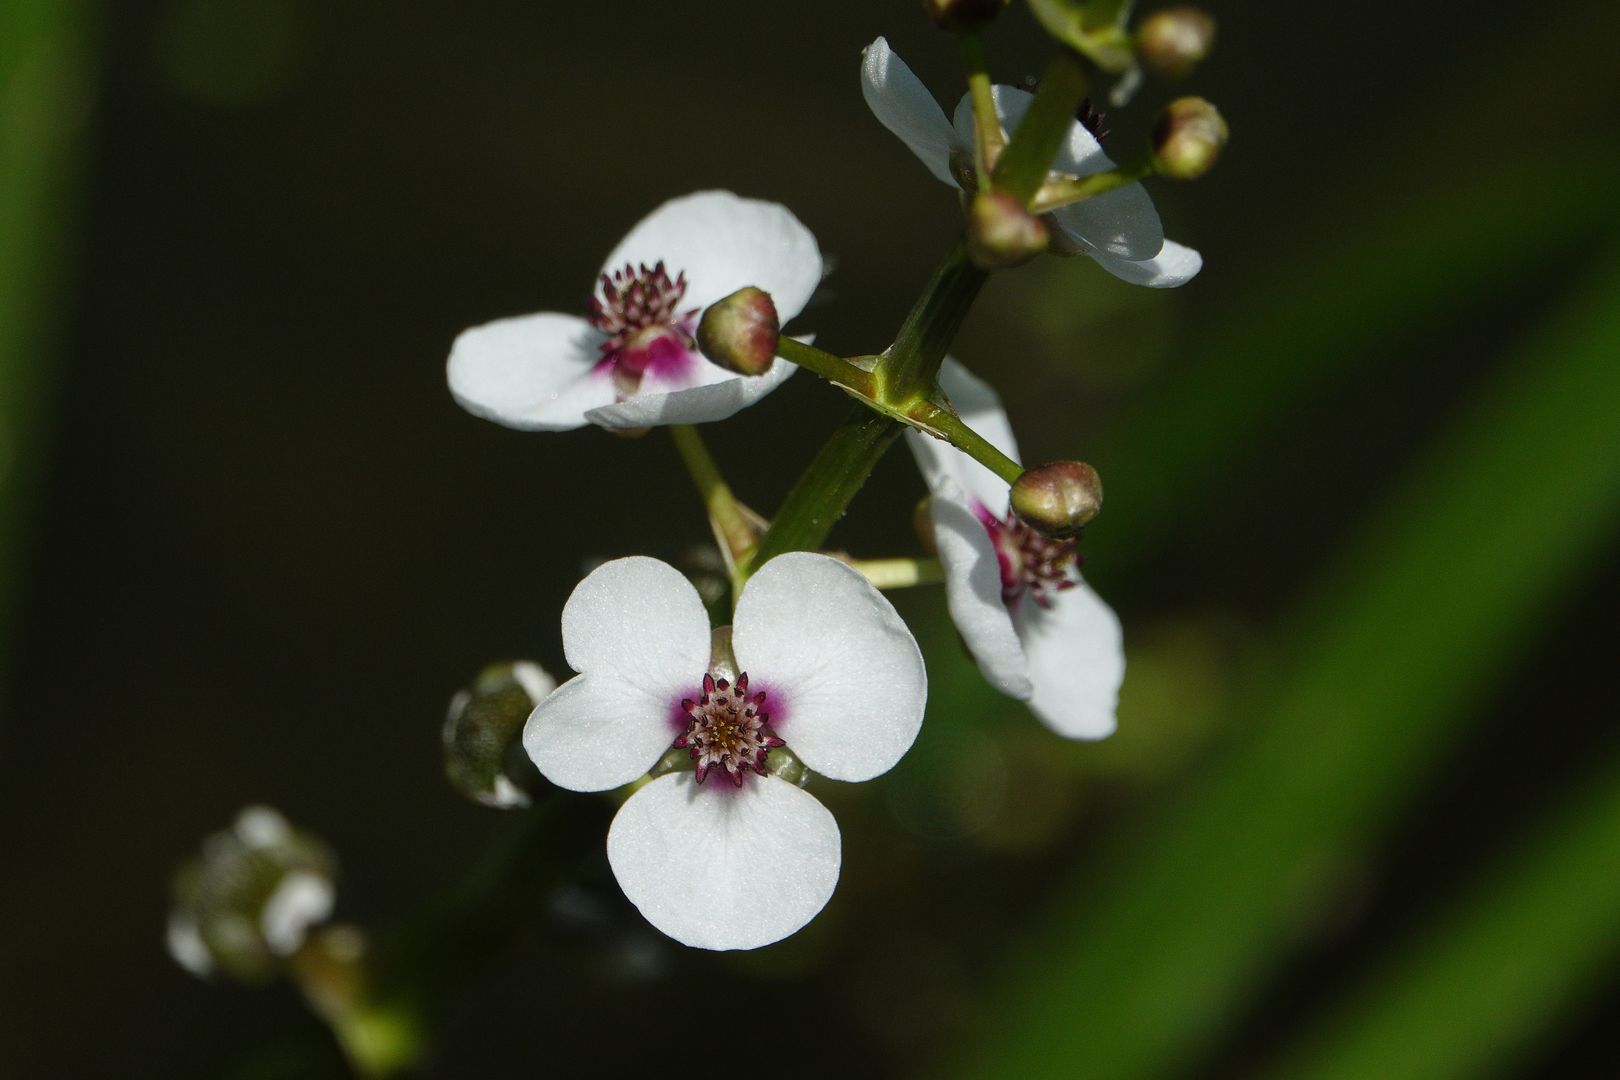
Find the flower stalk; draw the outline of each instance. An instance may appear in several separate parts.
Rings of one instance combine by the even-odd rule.
[[[980,191],[992,190],[991,175],[1006,144],[1005,134],[996,111],[990,78],[981,39],[977,33],[964,31],[957,35],[967,76],[973,112],[976,141],[975,163]]]
[[[1010,140],[996,167],[993,177],[995,187],[1029,203],[1044,182],[1087,88],[1087,78],[1078,55],[1066,49],[1060,49],[1046,69],[1029,110]]]
[[[860,573],[878,589],[885,590],[941,583],[944,579],[943,566],[937,558],[919,558],[901,557],[897,558],[862,560],[846,560],[849,565]]]

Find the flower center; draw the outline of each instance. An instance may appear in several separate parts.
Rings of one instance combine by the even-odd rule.
[[[761,692],[748,696],[748,673],[741,673],[733,687],[724,677],[718,680],[706,673],[702,681],[702,693],[697,700],[683,699],[681,706],[689,721],[687,728],[673,743],[674,748],[687,749],[696,766],[696,780],[701,785],[712,768],[721,767],[734,786],[741,787],[748,769],[765,776],[769,749],[785,745],[771,730],[769,714],[763,711],[766,694]]]
[[[1043,608],[1050,608],[1052,594],[1072,588],[1077,584],[1071,572],[1077,569],[1082,561],[1077,549],[1077,538],[1059,540],[1042,535],[1009,509],[1005,519],[998,518],[981,506],[979,516],[995,546],[1001,573],[1004,601],[1010,606],[1026,593]]]
[[[634,393],[648,374],[668,381],[687,374],[694,365],[695,339],[698,309],[678,310],[688,287],[683,271],[671,279],[662,260],[652,266],[631,264],[600,278],[598,293],[588,301],[588,322],[608,337],[600,346],[602,357],[596,368],[609,372],[621,397]]]

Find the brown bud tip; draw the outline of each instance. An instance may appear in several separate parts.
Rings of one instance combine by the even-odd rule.
[[[922,0],[922,6],[931,19],[941,28],[954,31],[976,27],[994,18],[1007,6],[1008,0]]]
[[[1073,461],[1060,461],[1026,470],[1011,487],[1011,507],[1023,520],[1042,533],[1057,538],[1072,537],[1096,516],[1102,504],[1102,487],[1097,473],[1089,464]]]
[[[1022,264],[1047,249],[1050,239],[1048,227],[1043,220],[1031,212],[1017,199],[1005,193],[979,193],[973,197],[967,212],[967,231],[970,253],[975,264],[984,269],[1008,268]]]
[[[744,375],[757,376],[769,369],[775,357],[780,325],[774,302],[769,294],[749,285],[712,304],[703,314],[696,334],[698,347],[705,357],[722,368]]]
[[[1182,97],[1170,103],[1160,117],[1153,131],[1154,167],[1159,174],[1170,178],[1189,180],[1201,176],[1214,165],[1228,139],[1228,126],[1214,106],[1204,99],[1197,97]]]
[[[1181,5],[1154,13],[1141,23],[1137,32],[1138,53],[1143,63],[1150,71],[1165,78],[1178,79],[1186,77],[1211,52],[1215,35],[1215,19],[1206,12],[1193,6]]]

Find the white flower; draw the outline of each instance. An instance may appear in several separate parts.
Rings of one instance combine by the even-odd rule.
[[[927,681],[917,644],[888,601],[854,570],[825,555],[790,552],[771,560],[748,581],[736,605],[730,643],[736,666],[711,662],[711,630],[700,595],[676,570],[661,561],[635,556],[605,563],[582,581],[564,606],[562,628],[567,663],[578,672],[535,708],[524,732],[524,746],[540,771],[556,785],[581,792],[613,789],[644,776],[673,747],[686,751],[697,767],[660,775],[634,793],[614,818],[606,843],[610,864],[624,893],[659,931],[689,946],[717,950],[757,948],[790,935],[820,911],[832,894],[840,866],[840,837],[834,818],[816,798],[771,772],[770,752],[785,742],[804,765],[833,780],[867,780],[890,769],[913,743],[922,721]]]
[[[1203,261],[1197,251],[1164,238],[1161,220],[1141,183],[1133,183],[1051,211],[1046,217],[1053,226],[1054,244],[1087,254],[1116,276],[1130,283],[1162,288],[1183,285],[1198,273]],[[975,142],[971,96],[962,97],[952,124],[924,85],[880,37],[863,51],[862,92],[873,113],[943,182],[960,187],[959,176],[972,174]],[[1060,147],[1053,169],[1058,173],[1081,177],[1115,168],[1093,133],[1077,121]],[[1034,96],[1015,87],[993,86],[994,105],[1006,131],[1015,132]]]
[[[938,440],[909,430],[906,437],[930,488],[935,541],[944,571],[948,606],[958,630],[988,681],[1003,693],[1024,701],[1050,729],[1068,738],[1099,739],[1115,731],[1117,695],[1125,671],[1119,620],[1079,576],[1074,541],[1053,541],[1036,532],[1010,512],[1007,484],[967,455]],[[994,390],[947,357],[939,381],[965,422],[1015,461],[1018,453],[1009,423]]]
[[[451,394],[468,411],[512,428],[562,431],[593,423],[611,430],[721,420],[762,398],[790,376],[795,367],[779,357],[765,374],[748,378],[725,371],[699,355],[693,337],[702,309],[749,284],[770,292],[783,323],[800,313],[822,277],[822,259],[814,237],[785,207],[712,190],[668,201],[639,222],[608,256],[585,316],[549,312],[499,320],[463,332],[454,342],[447,366]]]

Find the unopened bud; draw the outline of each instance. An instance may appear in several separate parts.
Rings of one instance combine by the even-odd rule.
[[[1148,69],[1165,78],[1178,79],[1186,77],[1211,52],[1215,35],[1215,19],[1197,7],[1182,5],[1156,12],[1141,22],[1137,32],[1138,56]]]
[[[1018,516],[1038,531],[1053,538],[1066,538],[1075,535],[1097,515],[1102,503],[1102,487],[1097,473],[1089,464],[1073,461],[1060,461],[1026,470],[1011,487],[1011,506]]]
[[[302,945],[310,928],[330,916],[334,900],[335,857],[319,839],[291,827],[279,813],[262,805],[244,808],[230,829],[208,836],[199,855],[182,866],[176,877],[166,939],[171,956],[190,972],[204,977],[218,970],[240,981],[257,982],[273,975]]]
[[[771,296],[763,290],[750,286],[740,289],[712,305],[703,313],[697,332],[697,343],[703,355],[718,366],[742,375],[757,376],[768,370],[774,361],[780,328],[778,314]]]
[[[502,809],[526,807],[530,803],[529,793],[513,779],[513,758],[521,756],[520,742],[523,727],[535,705],[555,688],[555,680],[538,665],[527,661],[495,664],[484,669],[470,686],[454,695],[443,728],[446,777],[459,793],[484,805]]]
[[[1048,226],[1018,199],[1005,193],[981,192],[973,197],[967,212],[967,232],[970,254],[975,264],[984,269],[997,269],[1018,266],[1046,250],[1050,241]]]
[[[974,28],[994,18],[1007,6],[1008,0],[922,0],[922,6],[932,20],[940,27],[947,30],[958,30]]]
[[[1153,131],[1154,167],[1159,174],[1170,178],[1189,180],[1199,177],[1213,167],[1228,139],[1228,126],[1213,104],[1199,97],[1182,97],[1170,103],[1160,117]]]

